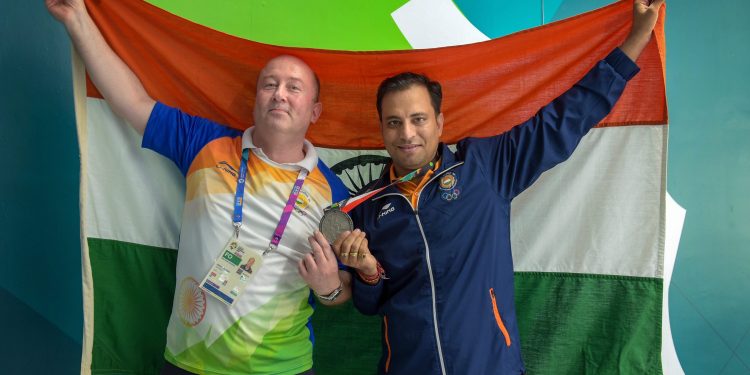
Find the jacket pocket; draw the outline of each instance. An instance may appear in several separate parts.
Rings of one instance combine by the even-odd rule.
[[[510,347],[511,341],[509,334],[503,322],[497,306],[496,297],[494,292],[494,288],[490,288],[489,291],[491,299],[493,310],[494,315],[497,325],[499,328],[505,339],[506,346]]]
[[[391,359],[391,350],[389,341],[388,330],[388,323],[387,316],[383,315],[384,331],[384,341],[386,346],[387,352],[386,360],[384,369],[386,373],[389,371],[389,367]]]

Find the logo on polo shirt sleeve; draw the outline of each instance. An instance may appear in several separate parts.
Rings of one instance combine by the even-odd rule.
[[[215,168],[229,174],[234,177],[238,177],[238,171],[231,165],[228,162],[224,161],[220,161],[216,164]]]

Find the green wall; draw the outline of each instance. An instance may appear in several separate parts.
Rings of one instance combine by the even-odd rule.
[[[750,104],[748,65],[750,58],[750,2],[736,0],[707,3],[690,0],[672,0],[668,5],[667,32],[668,59],[667,88],[670,110],[669,191],[688,211],[670,292],[671,322],[677,353],[687,374],[750,374],[750,200],[744,196],[750,191]],[[0,179],[0,250],[4,259],[0,266],[0,322],[5,339],[0,349],[0,373],[16,374],[79,373],[82,312],[78,196],[79,164],[72,98],[69,43],[63,28],[51,19],[41,1],[9,0],[0,15],[0,82],[5,87],[0,106],[0,156],[9,168]],[[465,15],[488,36],[497,37],[540,23],[543,3],[517,3],[455,0]],[[348,9],[332,16],[333,9],[318,9],[321,13],[321,42],[350,46],[351,40],[335,41],[329,36],[351,26],[367,30],[353,16],[363,11]],[[546,21],[556,20],[604,5],[604,0],[547,0],[543,4]],[[381,36],[372,31],[366,39],[368,48],[383,48],[383,38],[392,45],[403,42],[385,18],[374,17],[366,27],[387,29]],[[378,3],[378,8],[396,8],[403,0]],[[218,5],[231,6],[232,2],[219,0]]]

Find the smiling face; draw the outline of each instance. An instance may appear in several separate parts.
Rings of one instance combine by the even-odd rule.
[[[405,89],[386,93],[382,100],[381,131],[385,146],[392,159],[396,173],[400,176],[419,168],[433,160],[436,154],[442,132],[444,119],[442,113],[436,113],[427,90],[423,85],[413,85]]]
[[[303,61],[295,57],[283,55],[270,60],[260,73],[258,79],[254,111],[254,122],[260,131],[271,131],[303,137],[309,125],[317,121],[322,111],[322,105],[317,101],[318,87],[313,71]]]

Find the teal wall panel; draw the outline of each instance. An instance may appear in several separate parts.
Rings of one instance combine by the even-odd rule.
[[[519,1],[521,2],[497,1],[454,0],[454,2],[468,20],[478,29],[490,38],[498,38],[522,30],[538,26],[553,21],[560,6],[565,1],[563,0]]]
[[[750,146],[750,100],[748,64],[750,57],[750,24],[747,20],[750,9],[750,3],[743,1],[714,1],[708,9],[705,3],[693,1],[674,1],[668,5],[667,34],[668,40],[667,91],[670,108],[669,192],[688,210],[669,297],[679,294],[690,302],[690,306],[710,329],[705,336],[692,335],[689,329],[698,323],[684,317],[689,315],[687,309],[673,309],[671,315],[676,348],[684,367],[693,373],[750,374],[750,356],[741,349],[750,347],[750,231]],[[708,347],[699,344],[712,335],[720,339],[720,345]],[[725,361],[715,360],[713,353],[730,351],[731,357]]]
[[[0,331],[4,337],[0,344],[0,373],[11,375],[71,375],[80,373],[80,358],[81,352],[80,341],[75,340],[46,318],[4,289],[0,288]],[[70,323],[76,323],[74,318]]]
[[[49,18],[42,1],[13,1],[0,11],[0,81],[4,90],[0,96],[0,160],[4,160],[5,169],[0,178],[0,261],[0,328],[3,338],[0,348],[0,374],[75,374],[80,372],[82,313],[78,196],[79,166],[71,84],[70,45],[62,27]]]
[[[0,160],[4,160],[5,169],[0,178],[0,250],[3,260],[0,264],[0,287],[18,300],[0,301],[0,305],[22,303],[50,322],[74,342],[81,343],[82,319],[78,193],[79,177],[79,162],[73,106],[71,79],[70,44],[63,28],[48,15],[42,1],[15,1],[4,5],[0,17],[0,80],[3,88],[0,101]],[[0,317],[0,322],[6,321],[5,317]]]

